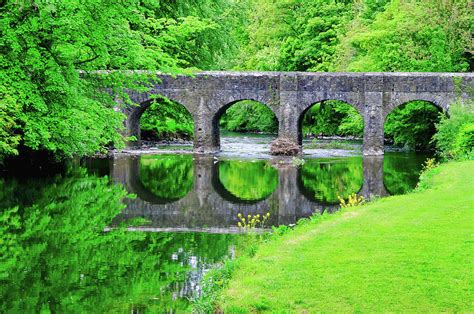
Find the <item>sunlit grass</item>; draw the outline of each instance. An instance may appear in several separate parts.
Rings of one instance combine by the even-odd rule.
[[[360,207],[345,209],[340,213],[298,226],[291,232],[262,245],[253,258],[243,258],[228,287],[222,294],[220,309],[227,313],[266,312],[387,312],[469,312],[473,310],[473,258],[472,235],[474,216],[474,161],[443,165],[426,175],[422,186],[428,189],[402,196],[389,197]]]

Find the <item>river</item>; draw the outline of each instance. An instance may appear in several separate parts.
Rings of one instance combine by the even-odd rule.
[[[416,186],[423,161],[428,156],[414,153],[387,152],[383,158],[362,158],[358,142],[348,142],[343,145],[321,141],[317,143],[305,142],[304,163],[289,159],[273,158],[268,155],[268,144],[272,137],[261,135],[234,136],[228,135],[222,138],[222,152],[215,157],[199,157],[191,154],[189,145],[156,148],[145,154],[130,152],[103,159],[89,159],[69,162],[63,170],[53,175],[3,175],[0,179],[0,201],[2,225],[0,232],[2,256],[0,273],[2,302],[0,312],[133,312],[180,312],[189,308],[190,300],[199,293],[201,280],[207,271],[227,258],[233,258],[247,235],[237,226],[239,213],[244,216],[270,214],[264,225],[260,226],[263,231],[272,226],[295,224],[300,219],[316,213],[332,212],[338,209],[338,196],[346,198],[354,192],[368,199],[406,193]]]

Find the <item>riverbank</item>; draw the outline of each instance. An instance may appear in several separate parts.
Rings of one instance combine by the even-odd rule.
[[[298,225],[295,230],[260,246],[254,257],[242,257],[228,287],[221,293],[219,308],[226,313],[267,312],[281,311],[300,312],[352,312],[356,311],[425,312],[472,312],[473,257],[472,236],[472,223],[474,219],[474,161],[444,164],[426,174],[421,184],[425,189],[406,195],[384,198],[364,206],[346,210]]]

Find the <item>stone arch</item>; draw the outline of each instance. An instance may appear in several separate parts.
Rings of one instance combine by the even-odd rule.
[[[268,104],[269,102],[262,101],[261,97],[236,97],[228,101],[219,103],[212,116],[212,124],[213,136],[214,142],[216,146],[220,147],[220,127],[219,123],[222,116],[226,111],[228,109],[232,106],[242,101],[246,101],[247,100],[256,102],[263,106],[269,108],[275,116],[278,124],[280,123],[280,113],[276,110],[274,106]],[[277,130],[278,133],[278,127]]]
[[[279,122],[280,120],[280,114],[278,110],[276,110],[275,106],[271,104],[271,100],[267,99],[264,97],[258,97],[258,95],[256,95],[257,97],[234,97],[230,100],[228,100],[219,104],[218,107],[213,116],[213,121],[215,120],[219,123],[219,120],[226,111],[228,109],[232,106],[242,101],[253,101],[265,106],[270,109],[277,119]]]
[[[420,95],[414,94],[416,95],[406,95],[402,97],[398,97],[393,101],[389,103],[383,108],[382,125],[383,136],[384,140],[387,138],[386,127],[389,117],[392,114],[398,109],[404,106],[417,101],[429,104],[431,107],[436,108],[438,112],[448,116],[449,105],[450,103],[444,97],[436,95],[424,94]],[[423,150],[429,146],[426,141],[429,141],[431,137],[427,139],[428,133],[421,136],[417,137],[415,132],[412,133],[410,133],[410,137],[416,139],[415,146],[410,148],[416,150],[420,148]],[[430,125],[434,126],[431,129],[433,133],[431,136],[435,133],[434,125],[429,123],[423,123],[426,125]],[[402,133],[407,133],[410,131],[402,131]],[[422,144],[420,147],[420,142]]]
[[[131,105],[127,107],[125,111],[127,118],[126,122],[127,136],[134,136],[137,140],[138,143],[141,138],[140,123],[141,118],[143,114],[151,105],[154,101],[159,100],[168,100],[179,105],[183,107],[190,113],[193,118],[193,121],[195,121],[194,107],[186,101],[178,101],[174,99],[179,99],[186,100],[185,98],[179,97],[175,97],[171,98],[160,95],[155,97],[148,97],[144,100],[140,102],[135,105]]]
[[[361,105],[357,95],[351,95],[342,94],[338,95],[328,95],[328,96],[312,98],[302,102],[297,113],[298,142],[302,146],[303,134],[302,130],[303,124],[303,120],[306,113],[314,106],[320,103],[327,101],[339,101],[344,103],[350,106],[356,110],[363,119],[365,124],[367,123],[363,106]]]
[[[402,94],[393,95],[391,101],[384,106],[383,111],[383,116],[384,122],[388,115],[395,109],[405,104],[415,101],[422,101],[430,103],[441,111],[448,115],[449,111],[450,104],[455,101],[455,97],[448,97],[445,95],[441,95],[434,93],[408,93]]]

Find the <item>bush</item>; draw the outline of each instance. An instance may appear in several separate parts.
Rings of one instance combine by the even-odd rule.
[[[278,129],[278,121],[275,115],[270,108],[258,102],[249,100],[244,100],[233,105],[227,109],[220,119],[220,127],[225,130],[239,132],[253,132],[276,133]]]
[[[305,136],[309,135],[340,136],[356,136],[358,137],[363,135],[364,121],[362,117],[356,109],[350,105],[344,102],[335,100],[330,100],[318,103],[311,107],[305,114],[303,118],[302,129]]]
[[[194,127],[193,117],[185,107],[177,103],[163,99],[160,100],[151,104],[149,108],[145,110],[140,120],[141,126],[142,139],[149,140],[167,140],[179,138],[187,140],[193,139]]]
[[[474,123],[470,123],[462,127],[456,138],[454,145],[454,153],[457,155],[473,156],[474,150],[473,152],[474,146]]]
[[[386,137],[392,140],[396,146],[406,147],[412,150],[421,150],[421,151],[433,149],[432,144],[430,140],[436,132],[436,128],[435,125],[441,120],[440,110],[430,103],[423,101],[414,101],[405,104],[394,109],[387,117],[384,129]]]
[[[435,143],[438,155],[444,159],[462,159],[467,157],[471,153],[473,148],[474,128],[474,118],[472,102],[463,105],[459,104],[455,104],[451,106],[449,118],[443,117],[440,122],[436,126],[437,132],[433,137],[433,142]]]

